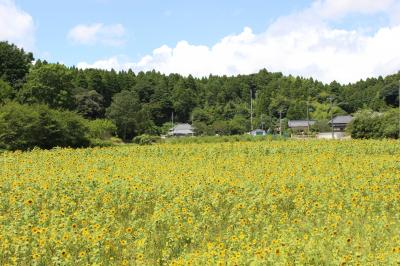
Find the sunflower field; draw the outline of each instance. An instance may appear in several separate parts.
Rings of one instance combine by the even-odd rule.
[[[353,141],[276,141],[199,144],[162,144],[146,146],[131,145],[107,148],[35,150],[28,152],[5,152],[0,154],[0,265],[342,265],[398,265],[400,261],[400,142],[392,140],[374,141]]]

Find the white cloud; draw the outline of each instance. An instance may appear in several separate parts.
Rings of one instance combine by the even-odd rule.
[[[122,24],[118,24],[110,25],[106,25],[99,23],[94,24],[87,25],[81,24],[76,26],[70,30],[68,34],[68,37],[74,44],[94,45],[99,43],[104,45],[111,46],[121,46],[126,42],[123,38],[125,34],[125,30]]]
[[[33,50],[35,41],[34,35],[35,29],[33,18],[27,13],[16,6],[14,1],[10,0],[0,0],[0,40],[4,41],[8,41],[15,44],[28,50]]]
[[[117,70],[132,69],[136,66],[135,65],[134,63],[129,63],[124,56],[115,56],[107,59],[99,60],[92,64],[89,64],[85,62],[81,62],[77,64],[77,67],[83,69],[91,68],[102,69],[110,70],[112,69]]]
[[[395,0],[319,0],[315,1],[309,11],[313,11],[318,14],[322,17],[330,19],[335,18],[341,17],[347,15],[351,13],[370,14],[374,14],[382,12],[386,13],[390,12],[391,8],[395,3]]]
[[[329,22],[352,13],[359,13],[370,15],[377,13],[385,13],[389,16],[392,9],[399,1],[389,0],[372,1],[368,0],[317,0],[310,7],[295,14],[279,18],[263,32],[258,34],[253,33],[251,29],[247,27],[240,33],[227,36],[211,47],[191,44],[186,41],[179,41],[175,47],[162,46],[135,62],[115,57],[108,60],[98,61],[92,64],[80,63],[79,67],[87,68],[91,67],[123,69],[131,68],[136,71],[155,69],[164,73],[180,73],[186,75],[206,76],[210,74],[230,75],[254,73],[263,68],[273,71],[281,71],[287,74],[299,75],[307,77],[313,77],[325,82],[336,80],[343,82],[351,82],[368,77],[391,74],[400,70],[400,25],[389,25],[368,36],[363,29],[351,30],[346,30],[330,26]]]

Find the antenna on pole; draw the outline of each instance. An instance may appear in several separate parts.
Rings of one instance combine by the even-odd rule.
[[[310,135],[310,129],[309,114],[309,100],[307,97],[307,126],[308,130],[307,134]]]
[[[253,98],[252,89],[250,89],[250,102],[251,108],[250,115],[251,117],[250,116],[251,122],[251,131],[253,131]]]
[[[280,127],[279,132],[280,130],[280,136],[282,136],[282,110],[279,111],[280,117]]]
[[[331,117],[331,125],[332,139],[335,139],[334,134],[333,119],[333,96],[331,96],[329,97],[330,103],[330,107],[331,111],[330,109]]]

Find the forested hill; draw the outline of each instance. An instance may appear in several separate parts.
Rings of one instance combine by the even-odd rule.
[[[84,117],[90,119],[107,117],[117,125],[120,136],[129,139],[136,135],[146,133],[158,135],[170,120],[173,112],[175,122],[193,122],[200,133],[238,134],[247,131],[250,127],[250,96],[254,98],[254,127],[260,127],[262,123],[267,128],[273,128],[280,111],[286,119],[305,119],[308,100],[311,118],[324,121],[330,117],[330,96],[333,96],[333,110],[335,114],[353,113],[361,109],[366,108],[378,111],[383,111],[398,104],[398,86],[399,74],[386,77],[372,78],[352,84],[344,85],[334,82],[328,85],[315,80],[283,75],[279,73],[271,73],[264,69],[255,74],[232,77],[211,76],[203,78],[185,77],[178,74],[165,75],[154,71],[135,73],[131,71],[108,71],[91,69],[83,70],[58,64],[52,64],[39,60],[31,64],[33,56],[5,42],[0,42],[0,105],[11,100],[26,104],[45,104],[54,109],[64,109],[76,111]]]

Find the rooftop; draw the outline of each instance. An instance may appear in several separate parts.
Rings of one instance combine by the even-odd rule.
[[[328,124],[349,124],[353,119],[354,118],[350,115],[345,115],[347,116],[337,116],[328,122],[330,123]]]
[[[186,124],[178,124],[174,126],[174,127],[169,130],[171,131],[179,131],[192,130],[193,132],[194,128],[189,124],[185,123]]]
[[[317,122],[314,120],[289,120],[288,123],[289,128],[304,127],[308,127],[309,124],[310,126],[315,124]]]
[[[189,124],[177,124],[177,125],[170,129],[169,131],[169,135],[193,135],[194,133],[194,128]]]

